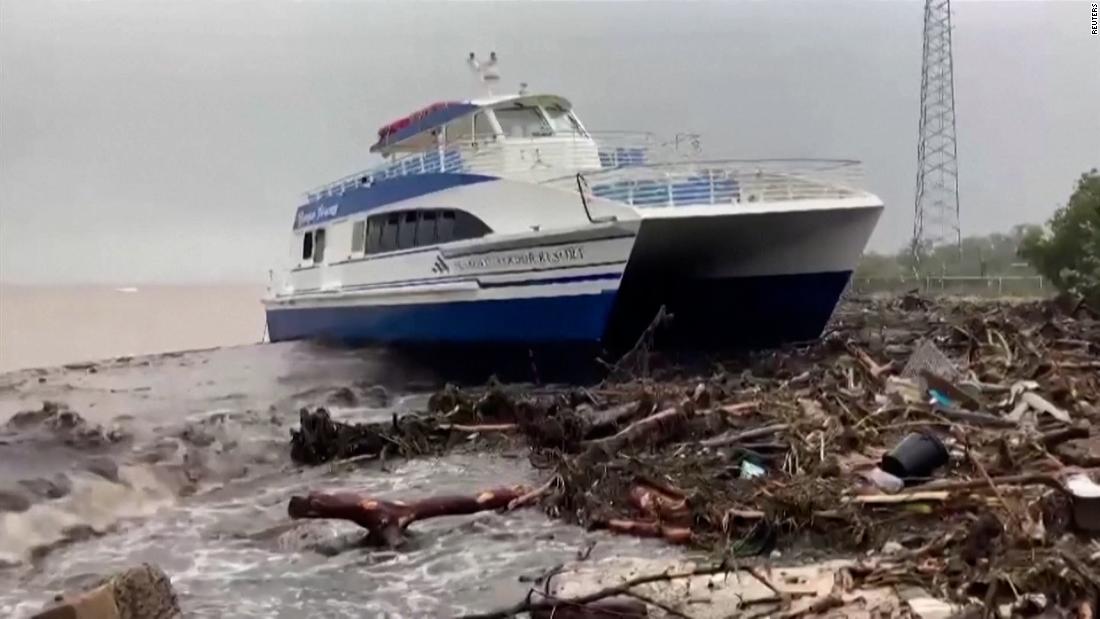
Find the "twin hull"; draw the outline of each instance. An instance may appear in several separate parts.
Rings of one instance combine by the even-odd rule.
[[[571,231],[545,232],[468,242],[449,247],[426,247],[344,262],[339,284],[327,287],[318,275],[317,286],[274,297],[266,301],[268,330],[272,341],[312,338],[338,341],[413,344],[598,344],[617,350],[631,345],[663,306],[674,317],[661,331],[662,343],[700,348],[762,346],[820,336],[881,213],[882,205],[874,200],[846,199],[753,208],[706,206],[646,210],[640,219],[589,225]]]

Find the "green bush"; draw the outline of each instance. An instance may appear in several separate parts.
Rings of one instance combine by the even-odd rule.
[[[1091,304],[1100,306],[1100,174],[1095,168],[1079,177],[1075,190],[1066,205],[1058,209],[1047,223],[1047,230],[1035,230],[1030,232],[1021,245],[1020,255],[1029,261],[1038,272],[1048,278],[1061,290],[1082,296]]]

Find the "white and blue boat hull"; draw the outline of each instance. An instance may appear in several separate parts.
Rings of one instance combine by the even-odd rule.
[[[427,250],[386,259],[401,261],[403,272],[419,271],[420,277],[378,281],[367,286],[298,294],[268,304],[268,328],[272,341],[307,338],[344,341],[426,345],[439,344],[594,344],[620,349],[630,346],[663,305],[674,317],[660,335],[662,344],[705,348],[764,346],[819,337],[831,316],[881,212],[880,204],[852,199],[849,203],[807,204],[754,210],[750,207],[655,210],[639,220],[592,227],[560,242],[539,237],[480,243],[448,251]],[[525,268],[541,260],[541,268]]]
[[[540,344],[599,343],[605,332],[634,238],[636,225],[617,225],[561,235],[558,241],[542,237],[476,242],[460,248],[415,251],[384,258],[389,263],[370,266],[402,273],[420,273],[417,277],[383,279],[367,285],[300,293],[267,302],[268,331],[272,341],[308,338],[339,341],[409,344]]]
[[[349,304],[268,310],[268,327],[273,341],[308,338],[354,342],[429,344],[484,344],[597,343],[603,336],[615,298],[615,291],[609,290],[596,293],[565,296],[527,297],[444,302],[406,303],[387,305]]]

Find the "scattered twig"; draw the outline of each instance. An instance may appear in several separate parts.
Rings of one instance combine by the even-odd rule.
[[[939,491],[922,491],[893,494],[881,494],[859,495],[845,498],[843,502],[854,503],[864,505],[882,505],[915,502],[938,501],[946,501],[951,494],[945,490]]]
[[[893,361],[884,364],[879,364],[865,351],[857,347],[854,344],[848,343],[847,348],[864,366],[872,377],[877,380],[884,374],[895,370]]]
[[[543,484],[532,490],[516,498],[509,502],[506,508],[509,511],[514,510],[520,507],[524,507],[532,503],[549,492],[553,487],[561,482],[560,476],[554,476]]]
[[[588,447],[589,451],[600,450],[606,453],[613,453],[629,444],[635,444],[644,440],[653,435],[661,436],[675,431],[677,426],[675,420],[684,416],[683,412],[677,408],[673,407],[634,422],[618,433],[605,438],[587,441],[583,443]]]
[[[670,616],[679,617],[683,619],[693,619],[689,616],[674,608],[635,591],[631,590],[624,593],[626,595],[637,599],[642,602],[660,609],[662,610]]]
[[[716,447],[732,445],[745,440],[763,437],[788,429],[791,424],[784,423],[780,423],[733,433],[728,433],[713,438],[700,441],[699,444],[706,447]]]
[[[1063,484],[1053,476],[1040,474],[1024,474],[1008,476],[994,477],[990,480],[996,485],[1045,485],[1064,494],[1070,495]],[[984,480],[969,480],[963,481],[947,480],[935,481],[922,485],[922,490],[927,491],[945,490],[950,491],[976,489],[989,486],[989,481]]]
[[[935,406],[934,411],[946,418],[976,425],[1004,428],[1018,428],[1019,424],[1017,422],[990,414],[981,412],[965,411],[953,408],[941,406]]]
[[[992,490],[998,500],[1013,519],[1020,532],[1026,531],[1024,520],[1026,516],[1021,517],[1012,507],[1007,501],[997,484],[993,481],[985,467],[977,457],[972,452],[968,450],[968,456],[970,461],[977,468],[990,489]]]
[[[1063,550],[1059,554],[1067,565],[1083,577],[1091,586],[1094,591],[1100,595],[1100,574],[1095,573],[1086,565],[1067,551]]]
[[[757,580],[770,590],[781,600],[789,599],[789,595],[777,588],[763,572],[756,566],[747,567],[747,571]]]
[[[694,569],[689,571],[676,573],[664,572],[635,577],[617,585],[606,587],[592,593],[567,599],[555,599],[541,602],[523,601],[509,608],[483,613],[463,615],[461,619],[503,619],[527,612],[552,610],[561,605],[582,605],[615,596],[628,594],[630,590],[638,586],[655,582],[668,581],[738,571],[723,563],[717,565]]]
[[[439,424],[437,427],[441,430],[449,430],[459,432],[475,433],[498,432],[506,433],[519,431],[519,425],[512,423],[502,423],[500,424],[482,424],[476,425],[454,424]]]
[[[636,376],[647,377],[649,373],[648,360],[648,354],[651,348],[654,335],[661,325],[672,319],[672,315],[668,313],[666,308],[663,304],[658,310],[651,322],[640,335],[633,346],[613,364],[600,361],[608,370],[609,378],[621,378],[625,376]]]
[[[717,408],[721,412],[731,416],[739,416],[745,412],[755,410],[760,407],[760,402],[756,400],[741,402],[733,404],[724,405]]]
[[[1052,431],[1043,434],[1038,437],[1039,442],[1046,448],[1051,449],[1069,440],[1087,438],[1091,435],[1089,425],[1085,425],[1079,425]]]

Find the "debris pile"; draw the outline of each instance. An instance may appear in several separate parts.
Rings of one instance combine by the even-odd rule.
[[[471,435],[493,438],[483,446],[526,449],[545,482],[533,489],[515,489],[494,506],[538,503],[549,515],[587,527],[656,538],[705,550],[721,563],[756,555],[795,561],[829,558],[860,559],[850,574],[864,586],[913,585],[961,605],[976,604],[988,611],[1027,602],[1034,610],[1095,608],[1100,591],[1100,433],[1091,429],[1100,426],[1100,320],[1086,305],[1055,302],[999,303],[907,297],[846,302],[826,335],[813,343],[720,359],[699,372],[698,365],[672,367],[650,352],[642,373],[587,389],[515,391],[495,385],[476,396],[451,388],[433,397],[429,411],[372,426],[339,424],[322,412],[306,412],[292,442],[296,461],[313,463],[338,458],[439,453]],[[292,498],[291,516],[362,518],[363,507],[381,501],[327,496]]]

